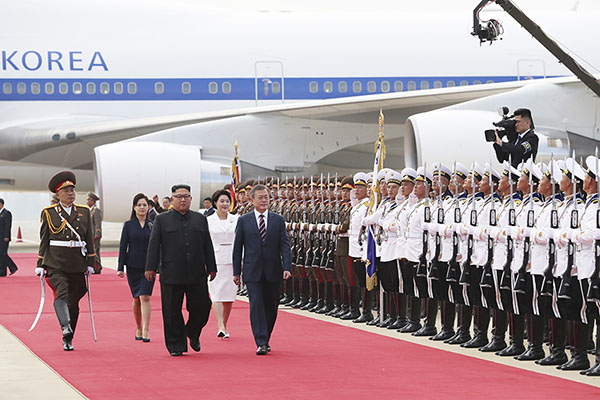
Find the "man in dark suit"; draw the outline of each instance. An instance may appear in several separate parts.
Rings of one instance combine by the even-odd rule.
[[[4,200],[0,198],[0,276],[6,276],[7,266],[12,276],[17,270],[17,266],[8,254],[9,243],[11,239],[12,215],[10,211],[4,208]]]
[[[210,197],[208,197],[203,200],[203,205],[205,210],[203,213],[203,215],[207,217],[215,213],[216,209],[213,206],[212,201]]]
[[[217,271],[213,246],[209,233],[207,220],[202,214],[190,210],[191,201],[190,186],[181,184],[172,187],[172,201],[173,209],[157,216],[155,220],[149,242],[145,273],[146,279],[153,281],[158,268],[160,275],[162,311],[166,347],[172,356],[181,356],[183,352],[187,352],[187,335],[191,348],[196,352],[200,351],[200,336],[202,329],[207,323],[212,303],[209,297],[207,278],[214,279]],[[189,314],[188,321],[184,324],[182,309],[184,293],[186,297],[186,308]]]
[[[242,253],[243,255],[243,280],[246,285],[249,297],[251,326],[257,347],[256,355],[266,355],[270,349],[269,342],[276,319],[280,296],[280,287],[282,279],[287,279],[291,277],[291,248],[283,217],[278,214],[268,211],[269,201],[269,194],[266,186],[258,184],[254,186],[250,192],[250,197],[254,206],[254,211],[241,216],[238,220],[233,250],[233,259],[234,281],[236,285],[240,285],[240,276],[242,272]]]
[[[538,149],[539,137],[533,132],[534,125],[530,109],[520,108],[514,111],[516,137],[507,137],[508,142],[502,141],[496,131],[496,140],[493,145],[499,162],[502,163],[512,157],[512,166],[516,168],[523,162],[530,158],[534,163]]]

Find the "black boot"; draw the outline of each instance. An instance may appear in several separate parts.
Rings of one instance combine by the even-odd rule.
[[[527,333],[529,344],[527,349],[524,353],[514,358],[520,361],[533,361],[545,358],[545,353],[542,346],[543,344],[543,317],[531,314],[527,314],[526,318],[527,322]]]
[[[349,291],[350,302],[350,306],[346,314],[340,316],[340,319],[345,320],[354,320],[360,316],[359,308],[360,296],[360,287],[351,287]]]
[[[54,302],[54,306],[57,317],[62,331],[63,345],[63,350],[68,351],[73,351],[72,341],[74,333],[71,324],[71,320],[69,311],[67,303],[63,299],[59,299]]]
[[[472,317],[472,306],[460,305],[460,325],[457,334],[446,342],[444,343],[453,344],[460,344],[468,342],[471,338],[470,332],[470,328]]]
[[[357,323],[363,323],[373,321],[374,318],[371,310],[372,308],[374,291],[370,291],[365,288],[362,289],[363,297],[363,310],[361,315],[352,322]]]
[[[575,349],[571,359],[567,362],[557,367],[557,369],[566,370],[585,370],[590,368],[589,359],[587,355],[587,350],[590,325],[579,322],[573,322],[573,338],[570,340]]]
[[[334,309],[334,301],[335,297],[333,287],[334,289],[334,283],[326,281],[324,284],[324,303],[323,307],[317,310],[317,314],[326,314]]]
[[[414,297],[410,297],[411,305],[409,322],[402,328],[398,332],[405,333],[412,333],[418,331],[421,327],[420,319],[421,309],[421,299]]]
[[[486,346],[479,348],[480,351],[485,352],[499,352],[507,347],[505,340],[505,336],[507,325],[507,313],[501,310],[494,309],[493,312],[494,329],[493,330],[492,339]]]
[[[308,310],[310,312],[316,312],[325,306],[325,295],[324,282],[316,282],[317,293],[316,298],[317,296],[317,301],[315,305]]]
[[[431,337],[437,334],[437,330],[435,325],[437,317],[438,304],[437,300],[431,299],[427,299],[426,310],[426,318],[424,326],[420,329],[412,334],[413,336],[422,337]]]
[[[566,321],[562,319],[550,318],[549,323],[550,333],[549,337],[550,345],[550,354],[544,358],[536,361],[536,364],[543,365],[550,365],[559,366],[566,363],[568,360],[565,350],[566,334]]]
[[[472,339],[465,343],[461,344],[461,347],[466,348],[481,348],[487,345],[489,342],[487,335],[490,319],[490,310],[479,306],[475,306],[474,308],[477,316],[476,321],[476,333]]]
[[[441,318],[442,328],[440,332],[434,336],[430,337],[430,340],[437,341],[443,341],[447,340],[451,338],[455,335],[454,327],[455,311],[455,305],[446,301],[442,301],[441,306]]]
[[[509,313],[509,321],[510,335],[511,337],[509,346],[503,350],[496,353],[496,355],[505,357],[510,356],[514,357],[515,356],[522,354],[525,350],[523,343],[524,329],[524,317],[521,315],[516,315],[512,313]]]

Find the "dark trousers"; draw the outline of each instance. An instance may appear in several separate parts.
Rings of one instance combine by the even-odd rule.
[[[257,282],[246,282],[250,306],[250,319],[253,335],[257,346],[264,346],[268,345],[276,321],[280,294],[280,286],[279,282],[270,282],[263,278]]]
[[[6,242],[0,238],[0,276],[7,276],[7,267],[11,274],[17,271],[17,266],[7,253],[8,251],[9,242]]]
[[[169,352],[187,352],[187,341],[186,336],[193,339],[199,338],[203,327],[205,326],[208,320],[212,303],[209,296],[207,282],[190,285],[175,285],[165,284],[161,282],[161,298],[164,332],[166,346]],[[182,312],[183,298],[185,293],[186,300],[186,308],[189,314],[187,323],[184,323]]]
[[[68,306],[70,319],[70,324],[73,331],[75,331],[79,314],[79,301],[87,292],[87,287],[84,273],[66,273],[56,268],[46,267],[46,282],[52,290],[54,295],[54,301],[58,300],[62,300],[66,302]]]

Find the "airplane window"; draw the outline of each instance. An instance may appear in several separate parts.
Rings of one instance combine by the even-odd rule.
[[[312,81],[309,84],[309,89],[310,93],[316,93],[318,90],[318,82]]]
[[[474,85],[478,85],[482,83],[481,82],[480,80],[474,80],[473,83]]]
[[[121,82],[115,82],[113,87],[114,93],[119,95],[123,93],[123,83]]]
[[[35,95],[40,94],[41,88],[39,83],[37,82],[35,82],[31,84],[31,93]]]
[[[422,90],[429,89],[429,82],[427,81],[421,81],[420,84],[420,89]]]
[[[59,83],[59,93],[63,95],[68,93],[68,84],[64,82],[60,82],[62,83]]]
[[[45,93],[48,94],[54,94],[55,88],[54,89],[54,84],[51,82],[47,82],[45,85]]]
[[[209,93],[212,94],[216,94],[218,90],[218,84],[215,82],[210,82],[209,85]]]
[[[468,81],[464,80],[461,80],[460,82],[460,86],[466,86],[468,85]]]
[[[409,91],[416,90],[416,82],[414,81],[408,81],[407,84],[407,90]]]
[[[128,94],[136,94],[137,92],[137,84],[134,82],[129,82],[127,85],[127,90]]]
[[[384,92],[389,92],[390,90],[390,82],[388,81],[382,81],[381,84],[381,91]]]
[[[442,88],[442,82],[438,80],[434,81],[434,88]]]
[[[222,92],[225,94],[230,94],[231,92],[231,83],[229,82],[223,82],[222,85]],[[277,83],[277,87],[279,87],[279,83],[277,82],[274,82],[272,88],[273,92],[276,93],[279,93],[279,89],[278,88],[277,92],[275,90],[276,83]]]
[[[96,84],[93,82],[88,82],[86,85],[86,90],[87,94],[95,94],[96,92]]]
[[[82,84],[79,82],[74,82],[72,86],[72,90],[74,94],[78,95],[82,93]]]
[[[19,82],[17,85],[17,93],[20,94],[25,94],[26,92],[26,84],[22,82]]]
[[[164,92],[164,83],[162,82],[157,82],[155,83],[155,87],[154,89],[156,94],[163,94]]]
[[[343,81],[339,81],[341,82],[338,82],[338,91],[341,93],[346,93],[347,91],[347,82]]]
[[[109,94],[110,90],[110,86],[109,83],[105,82],[102,82],[100,85],[100,93],[104,95]]]
[[[490,80],[492,79],[486,81],[487,84],[494,83],[494,80]]]
[[[448,80],[446,86],[447,87],[455,87],[456,85],[455,81],[453,80]]]
[[[360,81],[354,81],[353,84],[353,92],[356,93],[360,93],[362,90],[362,85]]]
[[[401,81],[395,81],[394,84],[394,91],[397,92],[402,92],[403,90],[403,82]]]
[[[183,82],[181,86],[182,93],[185,94],[190,94],[191,92],[191,83],[189,82]]]
[[[276,94],[280,93],[281,89],[281,86],[279,82],[272,82],[271,87],[271,89],[272,93]]]
[[[11,94],[12,92],[12,83],[8,82],[4,82],[3,85],[3,93],[6,94]]]
[[[325,93],[332,93],[333,91],[333,83],[331,81],[328,81],[324,82],[324,89]]]
[[[367,91],[371,93],[374,93],[376,90],[376,83],[374,81],[371,81],[367,82]]]

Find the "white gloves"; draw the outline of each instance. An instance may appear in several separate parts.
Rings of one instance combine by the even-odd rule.
[[[94,273],[94,268],[90,266],[89,267],[88,265],[87,270],[85,273],[86,275],[90,275]]]
[[[44,276],[45,274],[45,269],[41,267],[37,267],[36,269],[35,267],[35,274],[38,276]]]

